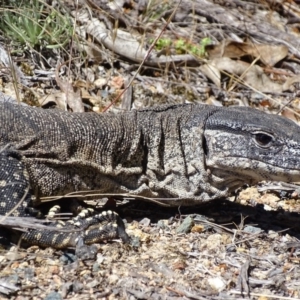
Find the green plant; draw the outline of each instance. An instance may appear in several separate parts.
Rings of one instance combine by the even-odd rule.
[[[156,46],[157,50],[161,50],[169,47],[172,45],[172,41],[169,39],[158,39],[158,42],[157,40]]]
[[[63,15],[58,11],[47,5],[40,0],[26,0],[13,2],[10,7],[2,7],[0,10],[0,31],[2,31],[3,35],[12,40],[13,43],[27,47],[36,48],[57,48],[62,47],[69,41],[72,34],[72,25],[68,17]]]
[[[201,40],[199,44],[194,44],[189,41],[185,40],[181,38],[178,39],[173,42],[171,39],[165,38],[158,39],[158,40],[155,46],[156,50],[161,50],[166,49],[171,47],[175,48],[176,53],[179,54],[190,53],[196,56],[200,57],[204,57],[206,54],[205,47],[210,44],[211,44],[212,40],[210,38],[206,37]],[[153,42],[153,38],[150,42],[151,43]]]
[[[200,41],[200,56],[205,56],[206,54],[205,47],[211,44],[212,42],[212,40],[208,37],[204,38]]]

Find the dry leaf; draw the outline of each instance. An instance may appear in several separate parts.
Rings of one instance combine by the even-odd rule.
[[[288,53],[288,47],[284,45],[255,44],[250,41],[243,43],[233,41],[229,41],[227,40],[217,45],[212,45],[205,47],[210,59],[225,57],[232,58],[239,58],[248,55],[253,56],[253,58],[259,58],[263,63],[269,66],[273,66],[279,61],[286,57]]]
[[[41,107],[45,106],[51,103],[58,107],[59,109],[64,110],[65,110],[66,104],[65,100],[66,101],[64,93],[60,92],[56,92],[58,93],[55,93],[41,97],[38,101]]]
[[[67,107],[66,104],[71,108],[73,112],[84,112],[84,107],[80,96],[80,92],[78,91],[75,92],[73,88],[72,84],[67,81],[64,81],[59,78],[59,74],[58,73],[59,67],[57,67],[56,70],[55,75],[55,79],[62,92],[61,95],[64,99],[64,109],[65,111]]]
[[[124,78],[120,76],[115,76],[117,77],[113,77],[110,81],[109,83],[111,87],[113,87],[117,89],[121,89],[124,85]]]
[[[265,74],[263,69],[259,66],[250,64],[242,61],[236,61],[226,57],[221,58],[216,58],[212,60],[208,61],[206,65],[201,66],[201,71],[219,87],[222,85],[220,81],[221,77],[219,74],[223,72],[235,75],[235,77],[240,77],[235,79],[242,83],[244,83],[258,91],[263,92],[271,92],[279,93],[283,91],[288,90],[292,84],[296,82],[300,82],[300,76],[296,76],[288,79],[285,83],[281,84],[273,81]]]
[[[203,225],[194,225],[191,230],[191,232],[199,232],[197,233],[202,232],[203,232],[205,228]]]
[[[296,116],[294,112],[293,112],[289,109],[283,109],[282,113],[280,114],[283,116],[297,123],[298,123],[297,117]]]
[[[220,88],[221,86],[221,74],[218,68],[217,68],[212,64],[208,63],[201,66],[200,65],[200,69],[204,75],[208,77],[216,86]]]

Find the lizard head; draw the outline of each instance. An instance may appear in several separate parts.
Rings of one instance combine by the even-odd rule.
[[[203,144],[205,159],[205,165],[208,170],[218,178],[224,178],[223,184],[229,184],[231,189],[238,187],[243,183],[253,184],[263,180],[280,181],[291,182],[296,181],[300,181],[300,127],[290,120],[277,115],[270,115],[254,109],[241,107],[233,107],[215,111],[207,118],[204,131]]]

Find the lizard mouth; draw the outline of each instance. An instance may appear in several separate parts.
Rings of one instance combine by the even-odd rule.
[[[239,157],[235,157],[231,156],[226,158],[206,160],[206,164],[209,169],[213,169],[212,173],[222,173],[222,176],[228,177],[235,177],[236,180],[243,180],[248,183],[252,180],[252,184],[265,180],[276,181],[283,181],[292,182],[300,180],[300,166],[297,168],[297,162],[294,158],[290,159],[295,163],[292,164],[289,159],[285,159],[281,165],[273,161],[269,162],[269,161],[256,160]],[[295,167],[285,167],[285,165],[293,166]]]

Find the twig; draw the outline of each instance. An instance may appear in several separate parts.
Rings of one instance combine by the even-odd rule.
[[[165,24],[159,34],[154,40],[150,46],[149,50],[147,51],[145,56],[139,66],[139,67],[131,79],[128,84],[120,94],[105,108],[104,108],[103,112],[107,111],[109,108],[117,102],[132,84],[135,78],[136,78],[145,62],[147,60],[155,45],[164,32],[174,16],[182,1],[183,0],[180,0]]]

